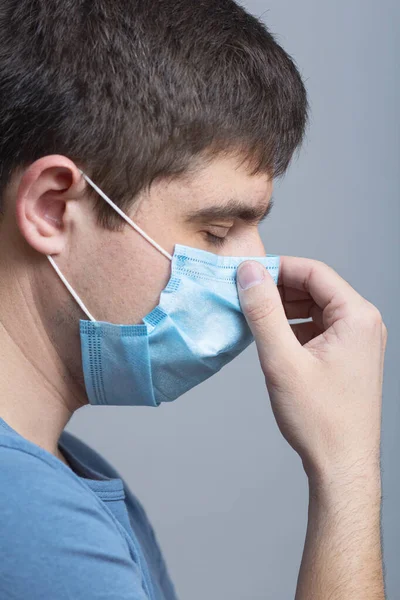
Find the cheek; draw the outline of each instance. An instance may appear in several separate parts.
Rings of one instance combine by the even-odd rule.
[[[143,317],[153,310],[158,305],[161,292],[166,286],[171,274],[171,264],[169,260],[150,248],[150,256],[132,268],[129,286],[129,291],[125,296],[125,301],[129,303],[127,315],[127,323],[140,323]],[[153,256],[153,252],[158,255],[160,256]]]
[[[106,247],[98,248],[97,252],[91,256],[89,272],[91,273],[90,282],[86,289],[86,293],[90,300],[86,299],[84,301],[96,320],[110,322],[116,324],[139,324],[144,316],[150,312],[158,303],[160,294],[170,278],[171,264],[169,260],[163,256],[146,241],[132,240],[132,235],[127,244],[123,238],[116,243],[108,243]]]

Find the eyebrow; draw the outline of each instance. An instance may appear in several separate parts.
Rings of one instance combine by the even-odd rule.
[[[189,221],[208,221],[214,219],[229,219],[236,218],[252,224],[260,223],[268,217],[274,205],[274,199],[272,196],[266,209],[265,206],[250,207],[247,203],[237,199],[230,199],[226,205],[217,205],[203,208],[199,210],[189,213],[186,220]]]

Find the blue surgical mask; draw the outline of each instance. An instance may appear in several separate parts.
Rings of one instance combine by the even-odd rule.
[[[90,320],[80,320],[80,333],[84,376],[87,395],[91,404],[132,406],[137,405],[158,406],[162,402],[169,402],[209,378],[237,356],[254,340],[241,309],[236,286],[236,275],[239,264],[245,260],[256,260],[265,266],[277,285],[279,269],[279,256],[269,255],[262,257],[227,257],[183,245],[176,245],[172,256],[153,240],[125,214],[82,172],[85,179],[120,215],[131,226],[171,262],[171,273],[169,281],[161,294],[158,306],[143,318],[143,324],[122,325],[96,321],[63,275],[51,256],[47,256],[56,272]]]

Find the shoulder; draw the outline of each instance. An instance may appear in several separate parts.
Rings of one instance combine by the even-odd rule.
[[[174,587],[169,576],[167,569],[156,535],[145,510],[142,504],[116,469],[110,465],[106,459],[93,449],[81,440],[65,431],[62,436],[63,447],[83,464],[107,477],[122,479],[126,498],[125,502],[130,517],[135,526],[135,531],[140,537],[141,543],[147,553],[147,556],[151,556],[154,567],[158,572],[158,577],[163,586],[163,590],[168,590],[168,597],[173,598],[175,597]]]
[[[72,471],[54,456],[20,436],[0,434],[0,484],[2,491],[0,495],[0,503],[3,505],[13,499],[15,508],[26,503],[34,508],[36,495],[41,497],[42,502],[47,496],[50,503],[61,493],[73,496],[88,496],[88,491]]]
[[[62,448],[64,448],[81,463],[104,476],[111,478],[121,478],[120,474],[117,471],[103,456],[77,437],[66,431],[64,431],[61,436],[60,441]]]
[[[144,600],[146,596],[143,591],[140,571],[131,558],[126,541],[120,534],[112,517],[102,506],[100,500],[61,462],[36,446],[21,438],[0,434],[0,540],[0,597],[27,598],[34,600],[41,598],[84,598],[88,600]]]
[[[120,536],[116,536],[117,530],[113,519],[103,508],[101,502],[73,472],[60,461],[45,451],[25,440],[0,435],[0,521],[2,533],[0,544],[7,543],[14,538],[29,541],[29,545],[40,545],[55,549],[67,544],[75,534],[74,528],[79,528],[80,538],[97,539],[114,537],[118,540]]]
[[[72,457],[82,465],[100,474],[109,478],[118,478],[123,482],[126,498],[126,504],[129,512],[134,521],[151,528],[146,512],[142,504],[136,495],[131,490],[126,481],[118,471],[100,454],[80,439],[76,437],[68,432],[64,431],[61,437],[62,446],[68,453],[69,457]]]
[[[63,465],[60,461],[44,450],[34,444],[15,434],[11,435],[0,433],[0,483],[3,494],[0,495],[0,503],[4,493],[8,495],[21,489],[28,491],[28,486],[33,485],[35,488],[48,479],[62,479]],[[69,469],[65,468],[64,477]]]

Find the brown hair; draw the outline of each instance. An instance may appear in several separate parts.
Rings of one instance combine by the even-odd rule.
[[[0,198],[14,170],[51,153],[63,154],[78,164],[121,208],[126,209],[137,193],[159,177],[171,177],[183,174],[201,159],[211,158],[219,153],[235,153],[246,160],[252,173],[265,172],[276,178],[283,174],[303,139],[308,116],[308,104],[305,87],[293,60],[275,40],[264,24],[232,0],[5,0],[0,9]],[[115,213],[99,198],[97,204],[99,221],[110,228],[115,224]],[[87,192],[96,195],[90,187]]]

